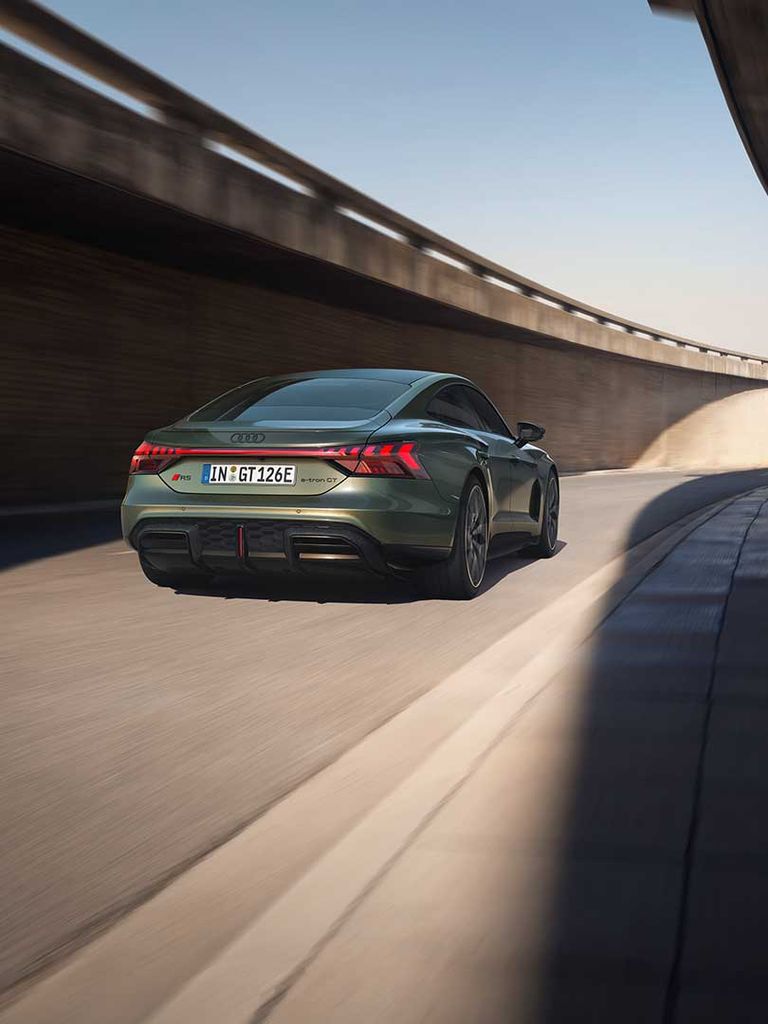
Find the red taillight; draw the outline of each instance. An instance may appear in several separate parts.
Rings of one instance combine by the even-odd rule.
[[[410,477],[427,478],[428,474],[418,457],[415,443],[410,441],[376,445],[368,445],[361,451],[356,467],[350,471],[355,475],[371,475],[389,477]]]
[[[175,460],[178,456],[175,448],[150,444],[146,441],[140,444],[132,457],[129,471],[130,475],[143,474],[158,474]]]

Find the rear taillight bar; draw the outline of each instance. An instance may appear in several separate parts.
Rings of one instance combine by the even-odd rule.
[[[232,458],[237,457],[278,458],[317,458],[334,462],[351,475],[393,477],[428,478],[428,474],[419,457],[416,443],[412,441],[403,441],[377,445],[367,445],[318,448],[253,448],[249,449],[215,448],[185,448],[154,445],[145,441],[136,450],[131,461],[130,474],[158,474],[179,459],[187,456]]]
[[[415,442],[408,441],[376,445],[366,445],[359,454],[359,459],[355,468],[349,470],[355,475],[370,475],[390,477],[408,477],[427,478],[428,474],[419,458]]]

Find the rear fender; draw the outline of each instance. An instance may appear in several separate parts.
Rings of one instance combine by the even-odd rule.
[[[469,475],[474,471],[484,482],[489,502],[489,513],[492,520],[497,511],[496,501],[487,461],[488,448],[483,439],[459,428],[453,428],[429,419],[397,420],[387,424],[372,435],[371,442],[384,443],[401,439],[415,440],[418,446],[419,456],[441,498],[457,513],[463,490]]]

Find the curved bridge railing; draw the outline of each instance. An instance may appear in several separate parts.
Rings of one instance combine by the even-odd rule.
[[[278,175],[324,203],[330,203],[342,213],[358,218],[403,242],[495,284],[586,319],[654,342],[768,366],[768,358],[708,345],[645,325],[584,303],[539,284],[456,243],[401,214],[299,158],[199,100],[31,0],[1,0],[0,25],[12,33],[149,108],[152,113],[169,124],[195,134],[204,145],[223,147]]]

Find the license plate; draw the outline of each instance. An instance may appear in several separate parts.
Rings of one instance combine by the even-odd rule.
[[[294,485],[296,481],[296,466],[281,464],[251,464],[243,465],[221,464],[203,464],[201,481],[203,484],[220,485]]]

